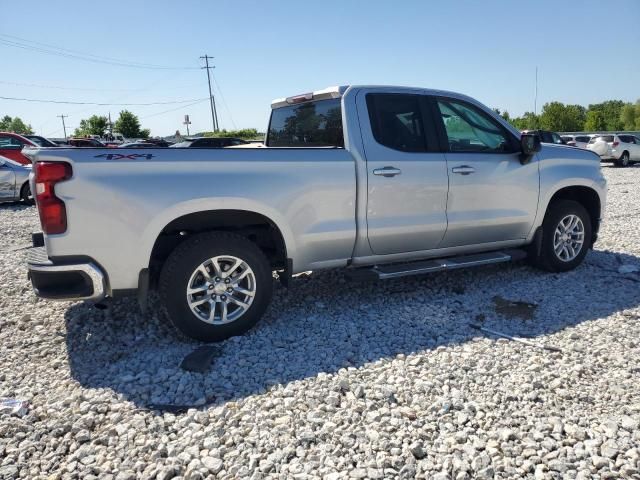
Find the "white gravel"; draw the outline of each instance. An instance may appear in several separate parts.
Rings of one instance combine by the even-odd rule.
[[[83,303],[55,303],[36,299],[26,278],[25,250],[14,250],[30,242],[30,232],[39,230],[35,208],[0,204],[0,397],[25,398],[31,405],[26,416],[0,415],[0,478],[56,479],[285,478],[432,478],[436,479],[543,478],[640,478],[640,273],[621,265],[640,265],[640,167],[624,169],[603,167],[610,183],[607,220],[596,248],[576,272],[548,275],[520,263],[370,284],[352,284],[338,271],[297,279],[290,291],[278,288],[271,308],[259,326],[247,335],[226,341],[207,375],[181,371],[179,362],[198,345],[177,338],[159,314],[139,315],[134,299],[117,301],[105,312]],[[560,347],[560,354],[483,334],[467,325],[481,318],[488,328],[515,335],[528,335],[533,343]],[[177,415],[148,408],[152,404],[206,405]],[[514,306],[510,315],[496,313],[504,299],[537,304],[536,310]]]

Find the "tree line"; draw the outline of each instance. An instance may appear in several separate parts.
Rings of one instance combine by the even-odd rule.
[[[4,131],[11,132],[19,134],[33,134],[33,131],[31,125],[25,124],[21,118],[17,117],[12,117],[6,114],[0,121],[0,131]]]
[[[128,110],[122,110],[119,115],[113,126],[113,130],[120,133],[126,138],[148,138],[150,135],[150,130],[141,128],[140,122],[137,116]],[[82,119],[74,132],[74,136],[78,136],[97,135],[101,137],[105,135],[109,129],[109,119],[105,116],[93,115],[87,119]]]
[[[544,104],[541,112],[538,116],[532,112],[526,112],[520,117],[511,117],[507,111],[494,110],[515,127],[520,130],[542,129],[560,132],[585,131],[640,131],[640,99],[633,103],[629,103],[618,100],[610,100],[595,104],[591,104],[586,107],[575,104],[565,104],[561,102],[555,101]]]

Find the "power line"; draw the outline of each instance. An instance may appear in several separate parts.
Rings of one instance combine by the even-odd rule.
[[[206,69],[208,81],[209,94],[211,109],[213,127],[213,131],[216,132],[218,131],[218,122],[217,113],[215,105],[215,100],[212,91],[211,82],[210,69],[216,68],[213,66],[209,66],[209,61],[208,63],[209,58],[213,59],[215,57],[210,57],[206,54],[199,59],[205,59],[206,66],[200,68]]]
[[[118,89],[96,88],[69,87],[26,83],[12,82],[0,80],[0,84],[22,87],[50,89],[74,91],[101,92],[136,92],[146,90],[146,87],[133,89]],[[196,84],[193,84],[169,87],[166,89],[177,89],[190,88],[201,85],[200,83]]]
[[[223,94],[218,81],[212,73],[212,75],[213,81],[217,88],[221,98],[224,106],[228,114],[232,124],[235,130],[236,129],[237,131],[237,127],[233,118],[230,110],[228,106],[225,98]]]
[[[178,110],[192,106],[202,102],[205,101],[209,100],[209,98],[204,98],[190,104],[184,105],[182,105],[178,107],[163,111],[140,117],[142,119],[150,118],[153,117]]]
[[[76,105],[114,106],[140,106],[163,105],[183,103],[188,103],[190,102],[207,100],[207,98],[182,100],[178,101],[157,102],[141,103],[110,103],[88,102],[61,101],[55,100],[48,100],[24,98],[0,96],[0,99],[17,101],[21,101],[43,103],[65,104]]]
[[[0,43],[10,47],[19,48],[56,56],[78,60],[124,67],[144,69],[167,70],[191,70],[199,68],[197,67],[173,66],[157,65],[138,62],[134,62],[77,51],[38,42],[11,35],[4,34],[0,34]]]

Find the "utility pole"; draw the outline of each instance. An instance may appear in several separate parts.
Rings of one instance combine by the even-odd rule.
[[[534,114],[537,115],[537,106],[538,86],[538,68],[536,65],[535,72],[535,85],[534,104]]]
[[[188,114],[184,116],[184,120],[183,124],[186,125],[187,135],[188,136],[190,135],[189,130],[189,125],[191,124],[190,119]]]
[[[62,119],[63,130],[64,134],[65,140],[67,140],[66,128],[64,119],[68,117],[68,115],[58,115],[58,117]]]
[[[215,58],[210,56],[206,55],[200,57],[200,59],[205,59],[206,66],[200,68],[206,69],[208,81],[209,93],[211,109],[213,128],[214,132],[218,132],[218,121],[217,114],[214,97],[212,91],[211,83],[211,79],[209,70],[215,68],[214,66],[209,66],[208,60]]]

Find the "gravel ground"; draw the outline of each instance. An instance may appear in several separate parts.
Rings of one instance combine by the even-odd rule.
[[[640,273],[619,273],[620,265],[640,265],[640,167],[626,169],[604,168],[609,181],[608,215],[596,248],[577,271],[558,275],[544,274],[520,263],[368,284],[352,283],[338,271],[298,278],[289,292],[279,287],[266,317],[250,334],[223,342],[208,374],[182,371],[180,361],[199,344],[179,339],[158,313],[141,316],[132,300],[116,301],[105,311],[82,303],[55,303],[36,299],[26,278],[25,250],[15,250],[29,242],[30,231],[38,231],[36,209],[13,205],[0,206],[0,397],[26,398],[30,405],[27,415],[0,415],[0,478],[94,479],[311,478],[455,478],[640,478]],[[475,320],[490,328],[563,350],[560,354],[488,335],[468,327]],[[159,410],[157,404],[191,405],[196,407],[179,413]]]

